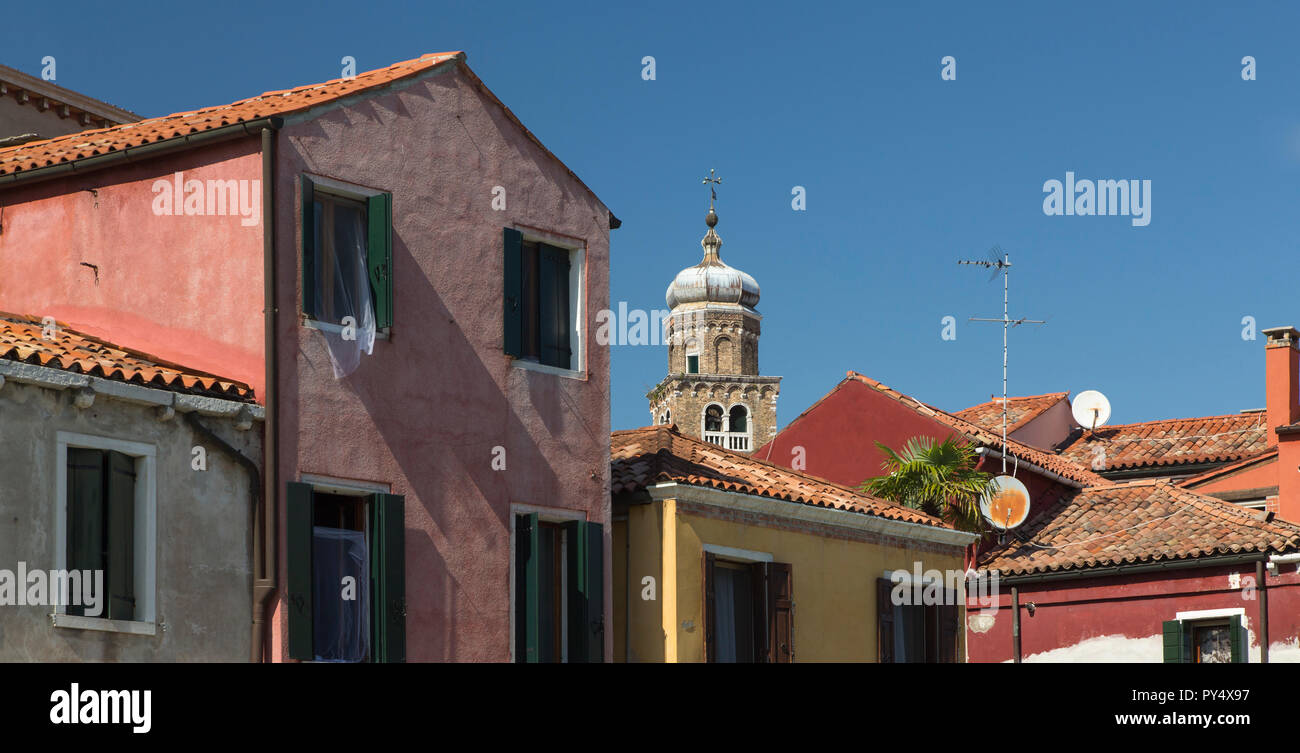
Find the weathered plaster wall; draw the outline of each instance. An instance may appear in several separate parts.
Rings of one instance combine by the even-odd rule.
[[[372,98],[357,99],[286,124],[277,146],[277,232],[281,410],[281,482],[309,473],[388,484],[406,503],[407,656],[410,661],[507,661],[511,655],[510,505],[521,504],[582,511],[589,520],[604,523],[609,561],[609,352],[586,337],[586,375],[576,379],[516,367],[503,352],[503,227],[524,225],[586,244],[585,331],[595,332],[595,312],[608,307],[608,212],[564,167],[536,146],[464,70],[449,65]],[[301,325],[299,183],[303,172],[393,193],[394,319],[391,340],[379,340],[352,375],[335,380],[321,333]],[[273,632],[276,658],[288,656],[283,590]],[[492,210],[493,187],[506,188],[506,211]],[[507,470],[492,470],[493,447],[505,449]],[[607,567],[605,600],[607,625],[612,601]],[[606,630],[606,656],[612,653],[612,630]],[[286,568],[281,545],[281,583]]]
[[[0,661],[247,661],[250,653],[251,594],[250,491],[246,471],[197,436],[179,414],[165,423],[155,419],[153,408],[98,396],[88,409],[73,405],[73,393],[18,383],[11,379],[0,388],[0,475],[0,569],[15,571],[22,560],[29,570],[55,568],[57,432],[64,431],[152,444],[157,454],[156,619],[167,626],[150,636],[52,626],[48,606],[0,606]],[[261,466],[261,424],[256,422],[251,431],[235,431],[229,419],[204,417],[202,422]],[[191,469],[193,446],[206,447],[207,471]]]

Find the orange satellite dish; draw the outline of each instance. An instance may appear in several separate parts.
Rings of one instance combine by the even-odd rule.
[[[1015,528],[1024,522],[1030,509],[1030,500],[1028,491],[1024,484],[1014,477],[1003,475],[993,479],[989,493],[981,499],[980,508],[982,516],[998,530],[1007,530]]]

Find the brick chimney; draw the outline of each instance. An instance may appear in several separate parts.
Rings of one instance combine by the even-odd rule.
[[[1266,412],[1268,445],[1277,447],[1278,517],[1294,522],[1300,522],[1300,433],[1294,430],[1278,432],[1278,428],[1295,424],[1300,417],[1300,334],[1294,327],[1280,327],[1262,330],[1267,337],[1266,350]]]
[[[1269,446],[1279,443],[1276,428],[1293,424],[1300,420],[1300,332],[1293,327],[1287,326],[1262,330],[1266,337],[1266,410]]]

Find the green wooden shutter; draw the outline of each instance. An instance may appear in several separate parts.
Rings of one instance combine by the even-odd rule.
[[[373,661],[395,663],[406,661],[405,621],[406,611],[404,579],[404,547],[405,535],[404,496],[379,493],[370,496],[368,511],[371,532],[370,563],[372,624],[371,637],[371,657]]]
[[[573,662],[602,662],[604,658],[603,609],[604,580],[603,563],[603,528],[601,524],[582,521],[573,521],[565,524],[567,543],[568,661]]]
[[[938,640],[937,661],[944,663],[957,663],[958,636],[960,612],[958,602],[960,591],[945,590],[945,603],[938,606]]]
[[[714,554],[706,552],[704,559],[704,576],[705,618],[705,644],[706,662],[716,662],[716,638],[715,634],[716,616],[716,608],[714,588],[716,582],[715,569],[715,563],[716,559]],[[667,594],[666,598],[676,598],[676,594]]]
[[[749,565],[752,638],[753,656],[749,657],[737,656],[737,662],[751,661],[759,663],[772,662],[771,647],[771,617],[768,582],[770,568],[768,563],[760,562]]]
[[[1248,663],[1248,655],[1246,643],[1246,633],[1243,627],[1243,623],[1244,617],[1234,616],[1229,616],[1229,623],[1231,650],[1231,663]]]
[[[503,232],[504,262],[504,291],[503,295],[504,309],[504,353],[519,358],[523,349],[523,266],[522,235],[519,231],[506,227]]]
[[[310,485],[296,482],[289,482],[287,492],[287,525],[286,534],[287,556],[287,583],[289,654],[291,659],[304,660],[314,660],[313,624],[312,535],[313,516],[312,489]]]
[[[515,661],[534,663],[539,661],[539,643],[540,629],[538,553],[539,549],[539,529],[538,514],[516,515],[515,545],[516,571],[515,595],[516,603],[516,638]]]
[[[106,523],[108,530],[107,576],[109,619],[132,621],[135,617],[135,552],[134,529],[135,507],[135,458],[111,450],[107,455],[107,510]]]
[[[105,453],[99,450],[69,447],[67,451],[66,546],[65,568],[69,570],[104,570],[106,565],[104,554],[105,466]],[[67,614],[84,615],[84,605],[67,605]],[[108,617],[106,610],[97,616]],[[108,610],[108,604],[104,603],[103,609]]]
[[[367,198],[368,243],[367,247],[369,275],[375,314],[375,327],[380,328],[391,327],[393,320],[392,215],[392,196],[389,192]]]
[[[569,322],[569,274],[570,266],[568,250],[541,243],[539,247],[540,314],[539,321],[541,340],[540,360],[544,364],[566,369],[571,367],[570,329]]]
[[[890,578],[878,578],[876,599],[877,609],[877,633],[878,663],[894,663],[894,606],[891,598],[891,594],[894,584]]]
[[[300,220],[302,245],[301,249],[302,271],[302,305],[304,313],[315,318],[317,314],[315,260],[315,230],[316,222],[314,206],[314,182],[304,174],[301,178],[301,216]]]
[[[776,663],[792,663],[794,658],[793,631],[792,564],[774,562],[767,564],[767,628],[769,661]]]
[[[1163,663],[1187,663],[1192,662],[1191,631],[1184,628],[1182,622],[1178,620],[1162,622],[1163,646]]]

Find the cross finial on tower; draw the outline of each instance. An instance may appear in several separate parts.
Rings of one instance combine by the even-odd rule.
[[[716,185],[720,184],[722,179],[715,176],[715,170],[711,168],[709,176],[703,179],[702,184],[714,184],[710,186],[711,197],[710,202],[710,212],[712,212],[714,208],[713,204],[716,199]]]

